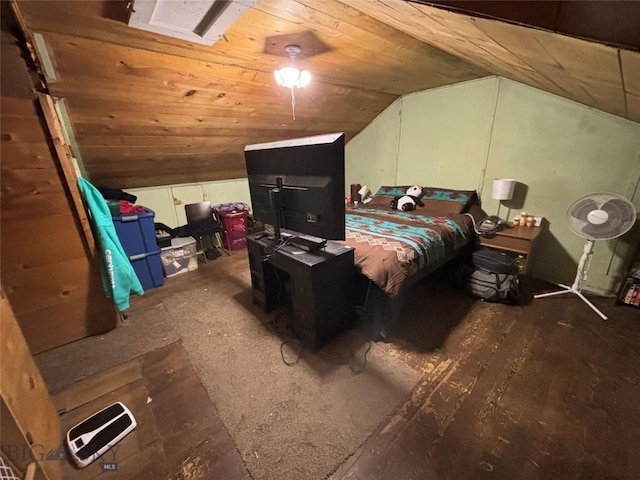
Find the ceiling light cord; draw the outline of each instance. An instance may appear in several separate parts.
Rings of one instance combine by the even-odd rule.
[[[291,92],[292,115],[294,122],[296,118],[295,115],[295,101],[294,88],[292,87],[290,88]]]

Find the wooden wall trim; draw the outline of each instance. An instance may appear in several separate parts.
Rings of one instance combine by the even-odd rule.
[[[45,118],[53,144],[69,190],[75,211],[83,230],[84,234],[85,247],[89,258],[93,258],[96,254],[95,242],[84,205],[77,184],[78,179],[69,146],[65,142],[61,124],[56,112],[52,97],[38,91],[37,96]]]

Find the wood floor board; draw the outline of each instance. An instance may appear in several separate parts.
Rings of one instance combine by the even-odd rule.
[[[471,478],[485,478],[491,476],[503,476],[507,478],[518,478],[529,469],[537,469],[544,460],[544,456],[538,459],[541,448],[545,450],[544,441],[545,426],[538,422],[546,403],[550,387],[549,378],[554,376],[554,369],[557,365],[548,361],[549,353],[565,340],[564,336],[558,331],[550,342],[542,332],[552,330],[551,321],[542,322],[524,315],[522,320],[531,325],[535,325],[531,340],[522,351],[518,352],[508,364],[508,370],[492,390],[491,394],[478,414],[487,433],[485,437],[477,440],[479,445],[485,445],[484,454],[472,470]],[[543,433],[542,438],[538,438],[539,433]]]
[[[542,414],[540,419],[545,425],[545,435],[548,442],[543,451],[548,452],[541,463],[541,473],[548,475],[560,475],[564,478],[594,478],[583,476],[590,467],[589,445],[586,436],[591,408],[585,404],[585,390],[592,381],[593,373],[584,362],[585,356],[593,352],[596,346],[596,340],[592,334],[576,335],[576,330],[581,327],[571,327],[567,324],[560,327],[569,330],[564,338],[568,340],[573,336],[571,341],[567,341],[556,352],[555,358],[561,360],[557,366],[558,377],[548,398],[547,415]]]
[[[118,457],[118,468],[117,472],[101,474],[98,478],[102,479],[107,478],[111,475],[115,476],[119,479],[154,480],[167,478],[171,478],[165,474],[165,453],[162,441],[158,438],[135,455],[128,456],[122,460]],[[104,456],[106,460],[109,460],[108,456]]]
[[[378,345],[424,374],[408,399],[381,427],[330,476],[328,480],[393,479],[457,480],[474,479],[635,479],[640,468],[636,445],[640,445],[640,420],[637,407],[640,396],[640,311],[627,307],[614,307],[611,299],[594,298],[594,302],[611,316],[605,323],[577,298],[568,297],[534,302],[530,296],[547,285],[535,280],[524,282],[528,300],[521,306],[492,305],[468,297],[451,287],[446,275],[417,285],[408,299],[391,343]],[[125,397],[146,427],[130,437],[129,454],[120,458],[118,478],[145,479],[247,479],[251,477],[179,341],[97,377],[80,382],[84,390],[62,402],[72,410],[61,417],[75,420],[96,407]],[[132,311],[156,307],[165,297],[196,288],[215,288],[216,282],[242,281],[248,269],[246,253],[241,250],[202,265],[190,274],[168,279],[164,287],[151,290],[132,302]]]
[[[121,401],[130,408],[137,421],[137,427],[114,448],[84,469],[78,469],[69,458],[63,464],[64,478],[88,480],[109,474],[102,471],[102,462],[116,462],[118,479],[176,479],[193,480],[214,478],[251,479],[232,440],[218,416],[207,394],[195,373],[180,343],[175,343],[78,382],[55,396],[58,406],[66,411],[61,416],[63,432],[99,410],[117,401]]]
[[[624,379],[630,379],[624,343],[616,342],[615,346],[611,345],[609,334],[612,325],[594,316],[585,316],[582,312],[582,318],[575,318],[569,325],[566,341],[558,347],[558,358],[563,357],[559,367],[564,375],[559,405],[555,408],[561,413],[554,441],[550,447],[555,453],[554,458],[564,459],[564,464],[580,465],[571,469],[575,478],[624,478],[634,472],[628,468],[630,456],[635,456],[633,443],[621,443],[620,439],[634,435],[637,442],[638,424],[629,417],[626,407],[637,399],[638,391],[633,389],[631,383]],[[549,473],[561,471],[562,465],[554,461]]]
[[[493,359],[499,351],[503,357],[509,356],[510,348],[501,349],[501,344],[507,339],[513,343],[516,337],[508,335],[516,323],[516,319],[496,318],[491,306],[479,313],[481,320],[471,325],[465,325],[465,337],[473,342],[462,341],[443,348],[442,356],[448,359],[449,365],[444,376],[427,391],[423,391],[424,383],[418,388],[417,392],[403,408],[414,413],[393,423],[394,435],[392,440],[388,434],[390,428],[386,427],[375,438],[358,459],[355,468],[344,478],[361,478],[365,473],[376,472],[375,478],[388,478],[395,475],[409,478],[417,472],[422,474],[441,475],[440,468],[446,470],[446,465],[437,465],[429,461],[439,449],[444,450],[440,445],[448,434],[448,430],[459,423],[457,416],[469,398],[478,382],[490,367],[501,360]],[[454,453],[437,460],[447,463],[460,463]],[[332,478],[341,478],[344,472],[339,473]],[[462,450],[458,444],[454,452]],[[422,379],[429,381],[429,374]]]
[[[146,407],[148,391],[141,378],[119,388],[115,391],[97,398],[65,414],[61,418],[64,433],[77,424],[94,413],[117,401],[124,403],[132,412],[138,423],[137,427],[111,450],[87,467],[81,470],[77,469],[71,462],[67,462],[63,467],[65,478],[76,479],[92,478],[102,474],[101,463],[114,461],[119,463],[130,457],[136,457],[151,443],[158,438],[158,433],[152,416]]]
[[[509,373],[509,362],[514,349],[523,348],[529,340],[522,331],[518,337],[512,330],[517,326],[517,317],[504,325],[502,331],[487,342],[480,342],[477,350],[467,357],[459,360],[458,367],[430,400],[424,403],[416,420],[407,425],[402,441],[397,442],[394,451],[414,453],[416,459],[409,461],[397,462],[388,469],[388,473],[409,464],[414,470],[417,464],[422,472],[433,472],[441,476],[446,476],[448,472],[455,472],[456,478],[470,478],[470,470],[481,455],[485,433],[478,414],[488,401],[487,397],[495,392],[494,387],[501,375]]]
[[[638,378],[638,358],[630,359],[637,342],[628,342],[629,337],[638,339],[638,325],[627,320],[634,312],[622,309],[624,321],[612,329],[579,301],[552,305],[530,303],[522,307],[490,306],[480,303],[473,308],[474,319],[456,324],[436,356],[449,358],[454,366],[435,389],[421,397],[420,386],[401,411],[413,409],[415,413],[407,419],[396,416],[332,475],[331,479],[400,478],[474,479],[479,478],[633,478],[638,464],[628,456],[629,445],[638,445],[637,434],[640,424],[632,413]],[[389,347],[415,365],[428,365],[433,356],[425,352],[411,351],[410,343],[399,341]],[[502,312],[489,317],[489,324],[481,320],[487,309]],[[501,325],[502,332],[487,334],[487,325]],[[622,326],[628,335],[615,334]],[[421,338],[414,330],[408,338]],[[606,355],[606,361],[598,361],[599,354]],[[439,296],[441,303],[448,304],[446,297]],[[420,409],[415,412],[416,402],[421,401]],[[611,301],[599,300],[610,308]],[[595,363],[600,374],[593,375]],[[600,375],[606,371],[613,372],[608,376]]]
[[[168,347],[146,355],[141,359],[144,376],[148,383],[153,400],[152,404],[157,426],[164,445],[166,470],[167,475],[183,475],[176,478],[215,478],[246,479],[250,478],[242,460],[200,381],[193,370],[180,344],[174,344]]]
[[[477,478],[480,472],[493,472],[497,475],[503,475],[496,466],[506,445],[519,442],[520,438],[508,434],[509,425],[517,422],[522,416],[522,404],[511,413],[504,405],[509,401],[504,397],[512,389],[529,354],[536,336],[535,327],[521,324],[516,317],[511,325],[509,335],[492,350],[488,358],[478,363],[467,383],[462,383],[460,397],[452,411],[449,428],[441,433],[442,441],[432,446],[427,457],[432,458],[442,457],[446,463],[439,465],[439,472],[455,472],[455,476],[460,479]]]
[[[97,374],[75,383],[73,387],[63,391],[53,396],[54,403],[59,413],[64,413],[75,409],[87,403],[141,378],[141,370],[138,360],[132,360],[111,369]]]
[[[117,401],[130,401],[138,395],[145,395],[144,399],[146,400],[148,393],[142,377],[130,383],[120,386],[109,392],[94,398],[90,401],[83,404],[65,413],[61,417],[63,430],[70,428],[94,412],[108,406]]]
[[[640,353],[632,331],[628,331],[628,335],[614,337],[606,334],[607,326],[602,324],[598,337],[598,346],[589,362],[589,367],[598,366],[599,382],[594,388],[589,402],[600,415],[605,426],[603,435],[599,436],[594,446],[604,452],[611,452],[607,457],[601,456],[601,461],[612,462],[616,471],[621,472],[621,467],[626,466],[626,472],[640,472],[640,458],[636,453],[634,446],[640,444],[640,422],[630,420],[625,405],[634,404],[640,396]],[[627,448],[620,448],[618,444],[623,444]],[[628,322],[624,327],[633,327]]]

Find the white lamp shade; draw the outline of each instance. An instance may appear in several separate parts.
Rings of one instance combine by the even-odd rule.
[[[307,71],[300,71],[293,67],[284,67],[274,72],[275,78],[279,85],[289,88],[298,87],[296,88],[301,88],[307,85],[311,79],[311,74]]]
[[[508,200],[512,199],[515,187],[516,182],[514,179],[502,178],[498,178],[493,180],[492,198],[496,200]]]

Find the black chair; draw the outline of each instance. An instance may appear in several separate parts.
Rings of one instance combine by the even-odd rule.
[[[225,250],[222,235],[224,229],[218,217],[215,213],[209,201],[204,201],[196,203],[185,205],[185,210],[187,221],[187,225],[191,235],[196,237],[196,242],[199,243],[199,249],[197,253],[201,253],[206,264],[207,259],[205,243],[205,238],[209,240],[210,249],[215,247],[213,240],[215,238],[218,248],[224,251],[229,255],[231,254]]]

